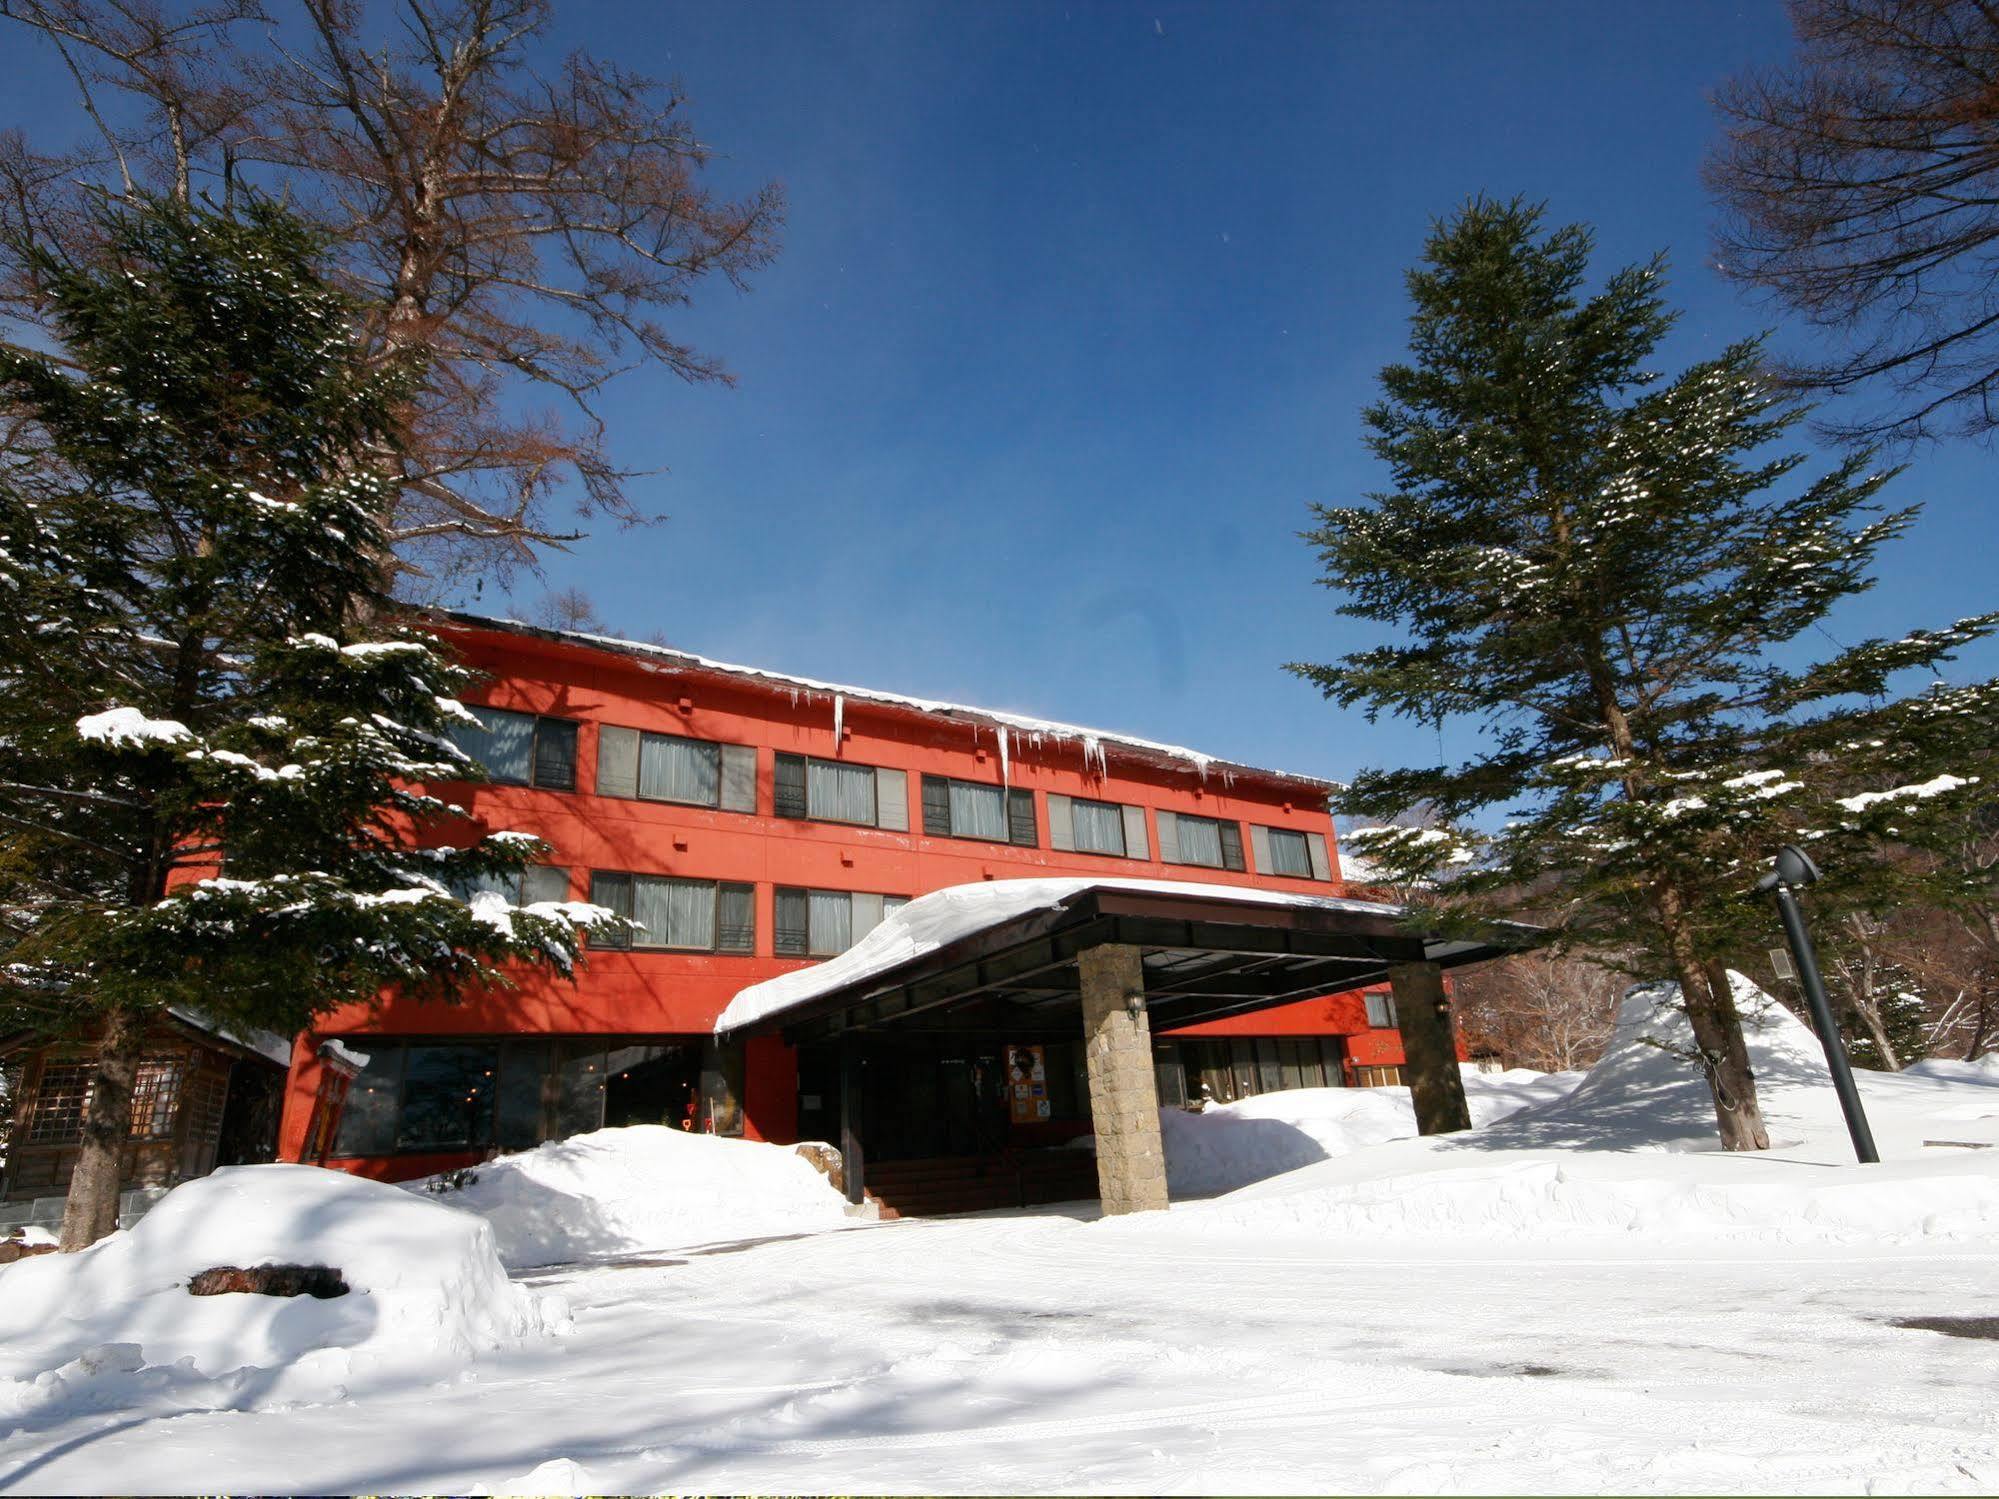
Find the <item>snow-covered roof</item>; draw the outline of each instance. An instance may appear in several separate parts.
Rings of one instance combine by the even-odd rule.
[[[1085,762],[1103,768],[1106,746],[1183,763],[1205,780],[1212,769],[1227,782],[1239,773],[1297,782],[1323,791],[1335,784],[1324,778],[1231,761],[1196,750],[1131,735],[1010,712],[849,685],[721,661],[673,648],[584,632],[545,628],[510,619],[486,617],[453,611],[445,617],[463,625],[500,630],[600,648],[681,668],[762,682],[800,694],[819,694],[833,700],[836,725],[845,699],[889,706],[992,727],[1002,764],[1016,748],[1038,748],[1050,740],[1077,744]]]
[[[258,1054],[282,1067],[290,1068],[293,1048],[290,1041],[268,1030],[250,1028],[238,1029],[220,1022],[204,1012],[190,1006],[170,1005],[169,1012],[173,1017],[201,1031],[219,1037]]]
[[[836,991],[881,976],[949,944],[1002,925],[1024,914],[1054,908],[1088,891],[1119,891],[1174,895],[1260,905],[1336,911],[1399,918],[1409,914],[1405,907],[1363,900],[1297,894],[1239,886],[1142,879],[1061,877],[983,881],[942,888],[917,898],[898,908],[849,950],[822,963],[756,983],[738,992],[714,1024],[717,1035],[752,1025]]]

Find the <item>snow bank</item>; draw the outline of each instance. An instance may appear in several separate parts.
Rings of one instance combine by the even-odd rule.
[[[1406,907],[1362,900],[1297,894],[1245,887],[1147,879],[1053,877],[981,881],[939,889],[915,898],[888,915],[858,943],[829,960],[745,987],[736,994],[714,1025],[717,1035],[754,1023],[841,987],[880,976],[932,951],[1030,912],[1052,909],[1090,890],[1130,891],[1228,900],[1241,903],[1343,911],[1398,918],[1408,915]]]
[[[1416,1135],[1413,1101],[1407,1087],[1317,1088],[1273,1092],[1193,1113],[1175,1108],[1160,1110],[1170,1190],[1177,1197],[1225,1192],[1364,1147]],[[1547,1074],[1521,1069],[1491,1075],[1463,1068],[1464,1086],[1475,1126],[1483,1126],[1529,1107],[1561,1098],[1576,1086],[1581,1073]]]
[[[453,1375],[475,1354],[565,1331],[569,1313],[559,1298],[536,1295],[508,1281],[485,1222],[387,1185],[311,1166],[265,1165],[224,1169],[173,1189],[135,1226],[75,1255],[44,1255],[0,1269],[0,1419],[30,1418],[83,1406],[149,1408],[155,1411],[234,1409],[337,1401],[363,1387]],[[191,1297],[186,1283],[202,1269],[276,1263],[319,1264],[339,1269],[350,1290],[327,1300],[243,1294]]]
[[[1361,1100],[1341,1126],[1358,1148],[1173,1213],[1172,1228],[1197,1232],[1485,1243],[1641,1235],[1649,1242],[1897,1245],[1986,1240],[1999,1232],[1999,1147],[1999,1122],[1988,1078],[1915,1073],[1858,1075],[1884,1163],[1856,1166],[1815,1036],[1776,1001],[1738,976],[1736,995],[1774,1149],[1733,1155],[1719,1150],[1707,1087],[1694,1061],[1691,1032],[1672,986],[1643,986],[1628,993],[1607,1056],[1566,1095],[1454,1135],[1371,1144],[1357,1138],[1381,1123],[1375,1106]],[[1142,1215],[1102,1225],[1106,1233],[1145,1231]]]
[[[848,1222],[845,1199],[824,1176],[789,1147],[717,1137],[652,1125],[607,1129],[507,1155],[475,1168],[476,1181],[430,1198],[476,1214],[490,1224],[502,1261],[515,1268],[576,1261],[605,1255],[841,1227]],[[409,1183],[411,1191],[425,1191],[432,1183]]]
[[[1903,1075],[1948,1082],[1978,1085],[1999,1088],[1999,1051],[1970,1061],[1930,1059],[1915,1063],[1906,1068]]]

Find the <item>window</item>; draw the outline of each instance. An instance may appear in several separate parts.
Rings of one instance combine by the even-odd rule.
[[[783,818],[840,822],[900,831],[908,830],[907,772],[781,753],[775,756],[774,789],[774,815]]]
[[[530,1148],[543,1141],[610,1127],[644,1123],[699,1127],[695,1104],[704,1052],[713,1048],[694,1038],[473,1039],[458,1041],[393,1041],[356,1037],[370,1060],[349,1093],[332,1153],[340,1156]]]
[[[80,1141],[89,1104],[94,1062],[44,1062],[25,1143],[36,1145],[72,1145]],[[134,1079],[129,1137],[135,1139],[172,1139],[186,1061],[182,1056],[144,1058],[138,1065]]]
[[[1051,793],[1047,798],[1050,848],[1138,859],[1150,858],[1145,811],[1140,807],[1084,798],[1072,798]]]
[[[1385,992],[1367,992],[1364,996],[1368,1026],[1379,1028],[1389,1028],[1399,1025],[1393,993]]]
[[[1039,845],[1032,791],[1015,789],[925,774],[922,781],[923,830],[926,835],[985,840],[1031,847]]]
[[[592,873],[591,900],[636,923],[636,928],[596,932],[590,940],[600,948],[673,948],[738,953],[754,952],[754,886],[747,884],[601,871]]]
[[[471,707],[479,726],[458,722],[451,727],[451,739],[465,753],[484,766],[492,781],[566,791],[574,790],[578,725],[571,721],[489,707]]]
[[[1354,1068],[1355,1087],[1386,1087],[1401,1086],[1403,1081],[1401,1066],[1392,1066],[1359,1065]]]
[[[596,792],[601,795],[638,798],[749,812],[755,812],[756,750],[751,746],[717,743],[679,736],[607,725],[599,729]]]
[[[775,891],[775,920],[774,953],[779,956],[833,956],[850,948],[888,915],[908,902],[907,897],[781,887]]]
[[[1332,871],[1324,834],[1258,826],[1251,828],[1252,848],[1258,873],[1306,879],[1330,880]]]
[[[1238,822],[1161,811],[1158,815],[1161,859],[1170,862],[1241,871],[1245,868],[1240,828]]]
[[[454,896],[469,903],[479,893],[494,893],[500,895],[511,905],[524,906],[542,902],[565,902],[569,900],[570,872],[566,867],[529,865],[516,872],[484,875],[462,881],[453,881],[449,888]]]

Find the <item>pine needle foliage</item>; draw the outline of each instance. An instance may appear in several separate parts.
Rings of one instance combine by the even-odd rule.
[[[1422,809],[1427,827],[1387,827],[1350,836],[1392,881],[1436,881],[1474,905],[1521,892],[1561,914],[1560,939],[1624,953],[1680,980],[1718,1093],[1744,1121],[1730,1144],[1755,1144],[1753,1085],[1720,965],[1771,924],[1748,890],[1779,843],[1807,840],[1834,878],[1824,896],[1874,880],[1885,841],[1919,841],[1994,789],[1972,770],[1999,725],[1999,683],[1894,694],[1899,681],[1999,627],[1999,614],[1854,645],[1812,662],[1804,648],[1838,604],[1870,587],[1876,552],[1911,526],[1918,510],[1880,503],[1892,473],[1858,452],[1811,477],[1805,456],[1780,445],[1807,410],[1765,379],[1761,342],[1746,339],[1670,378],[1652,366],[1671,324],[1661,260],[1619,269],[1589,292],[1592,233],[1582,225],[1548,228],[1538,205],[1477,199],[1436,227],[1409,279],[1411,359],[1381,371],[1382,399],[1364,412],[1370,450],[1388,468],[1392,486],[1356,506],[1319,506],[1309,533],[1341,613],[1391,628],[1394,640],[1326,663],[1290,667],[1337,703],[1427,723],[1475,725],[1482,748],[1462,763],[1362,771],[1336,798],[1337,811],[1384,825]],[[1885,794],[1856,799],[1855,783],[1880,784]]]

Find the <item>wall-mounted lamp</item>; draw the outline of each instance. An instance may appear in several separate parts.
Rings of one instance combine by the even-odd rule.
[[[1133,990],[1125,996],[1125,1007],[1129,1015],[1135,1018],[1145,1013],[1146,1007],[1146,1000],[1143,991]]]

